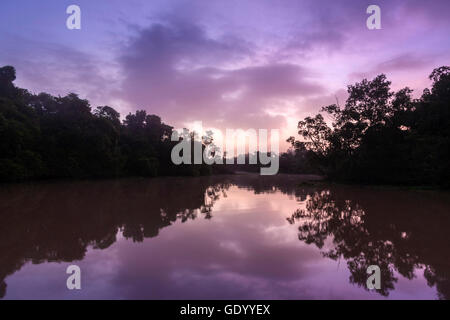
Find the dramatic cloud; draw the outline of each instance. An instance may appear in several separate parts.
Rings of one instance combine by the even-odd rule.
[[[172,23],[168,25],[156,24],[147,29],[141,30],[125,49],[121,60],[125,79],[123,85],[123,99],[149,111],[171,119],[179,124],[183,122],[202,121],[211,126],[216,126],[233,128],[237,126],[236,119],[245,119],[249,121],[243,127],[265,128],[267,124],[275,125],[272,118],[281,119],[270,115],[264,111],[273,107],[276,100],[288,99],[320,93],[324,89],[307,78],[310,74],[304,67],[295,64],[281,63],[271,63],[252,65],[249,61],[253,54],[252,45],[236,38],[231,37],[211,38],[197,25]]]

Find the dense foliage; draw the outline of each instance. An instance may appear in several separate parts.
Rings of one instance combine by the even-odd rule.
[[[363,183],[431,185],[450,187],[450,67],[441,67],[434,70],[430,76],[432,87],[424,91],[420,99],[413,99],[409,87],[393,92],[385,75],[380,75],[370,81],[366,79],[348,87],[348,99],[342,108],[337,104],[324,107],[322,111],[332,119],[328,123],[321,114],[306,118],[298,124],[299,134],[304,138],[300,141],[290,136],[291,151],[280,155],[280,171],[292,173],[322,173],[333,179]],[[0,67],[0,182],[50,178],[85,178],[129,176],[188,175],[207,175],[213,172],[228,172],[232,170],[258,170],[259,166],[242,166],[174,165],[170,158],[171,151],[176,142],[171,141],[172,127],[163,123],[159,116],[147,114],[143,109],[127,116],[121,121],[119,113],[107,105],[92,109],[89,102],[72,93],[62,97],[56,97],[46,93],[33,94],[14,85],[15,70],[12,66]]]
[[[63,97],[55,97],[47,93],[33,94],[24,89],[17,88],[13,83],[16,77],[14,67],[7,66],[0,69],[0,181],[17,181],[48,178],[67,178],[112,177],[124,175],[143,176],[172,175],[203,175],[210,174],[212,168],[206,164],[173,166],[170,156],[172,148],[177,142],[171,141],[172,127],[163,123],[158,116],[148,114],[144,111],[138,111],[134,114],[130,114],[121,122],[119,113],[109,106],[96,107],[93,111],[88,101],[81,99],[73,93]]]
[[[312,164],[333,179],[364,183],[431,185],[446,187],[450,186],[450,67],[441,67],[434,70],[430,76],[433,83],[431,89],[425,89],[420,99],[413,99],[409,88],[402,89],[397,92],[391,92],[390,84],[385,75],[380,75],[371,81],[365,80],[348,87],[348,98],[343,108],[335,104],[323,108],[322,111],[332,117],[331,128],[321,114],[306,118],[298,124],[299,133],[305,140],[297,142],[292,136],[288,141],[292,143],[294,151],[306,157],[307,163]]]

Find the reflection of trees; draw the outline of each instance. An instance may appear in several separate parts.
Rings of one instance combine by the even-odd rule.
[[[323,251],[324,256],[335,260],[344,259],[350,272],[350,282],[366,289],[367,267],[371,265],[377,265],[381,268],[382,289],[377,292],[387,297],[397,281],[396,272],[408,279],[414,278],[415,270],[420,267],[425,267],[424,275],[429,285],[436,287],[440,299],[450,299],[450,233],[450,217],[448,210],[450,206],[450,198],[446,193],[374,189],[370,188],[337,187],[325,190],[320,183],[300,183],[297,175],[280,175],[269,177],[248,174],[228,177],[227,181],[257,194],[280,192],[294,197],[298,201],[306,201],[305,209],[298,210],[287,220],[292,224],[299,223],[299,239],[309,244],[313,244]],[[331,240],[331,247],[325,244],[327,239]]]
[[[178,220],[185,221],[202,216],[208,219],[212,217],[212,207],[229,186],[225,183],[212,181],[212,178],[170,178],[166,179],[107,181],[60,184],[8,186],[0,191],[0,298],[6,294],[5,278],[18,270],[28,261],[36,264],[48,261],[68,262],[82,259],[89,247],[105,249],[115,242],[118,231],[122,231],[123,236],[134,241],[141,241],[145,238],[157,236],[160,230]]]
[[[241,188],[252,191],[257,194],[281,192],[290,196],[294,196],[299,201],[304,201],[307,195],[315,189],[311,186],[315,184],[310,182],[306,188],[300,188],[299,184],[301,181],[298,175],[288,175],[262,176],[255,174],[245,174],[241,175],[230,176],[227,181]],[[310,179],[314,180],[316,176],[311,175]]]
[[[377,265],[381,267],[382,288],[378,293],[387,296],[397,281],[394,275],[395,271],[408,279],[412,279],[416,268],[425,266],[425,276],[430,286],[435,284],[440,298],[450,299],[450,257],[447,250],[450,245],[448,230],[450,226],[450,217],[447,212],[450,204],[446,198],[430,193],[370,190],[355,191],[347,188],[342,189],[315,191],[307,199],[305,208],[297,210],[288,220],[291,224],[299,223],[299,239],[308,244],[314,244],[323,251],[324,256],[335,260],[344,258],[351,274],[350,281],[366,289],[367,267],[371,265]],[[328,245],[327,238],[332,244]]]
[[[6,294],[5,278],[18,270],[27,262],[40,263],[51,261],[69,262],[82,259],[89,247],[101,249],[107,248],[116,241],[117,232],[121,232],[125,238],[135,241],[157,236],[161,230],[177,221],[183,222],[201,217],[207,219],[212,218],[212,208],[219,197],[226,197],[226,190],[232,185],[261,194],[279,191],[305,204],[304,208],[296,211],[288,220],[291,224],[298,224],[300,241],[316,245],[326,257],[333,259],[345,259],[351,275],[350,281],[365,288],[367,276],[366,269],[371,264],[379,265],[382,272],[382,287],[381,294],[386,295],[394,288],[396,272],[409,279],[414,278],[414,271],[419,267],[425,267],[424,276],[430,286],[436,286],[440,298],[450,299],[450,235],[448,231],[450,227],[450,197],[439,193],[385,190],[343,187],[325,188],[319,184],[299,184],[298,177],[282,175],[271,177],[262,177],[258,175],[236,175],[232,176],[193,178],[177,178],[88,182],[5,186],[0,191],[0,298]]]

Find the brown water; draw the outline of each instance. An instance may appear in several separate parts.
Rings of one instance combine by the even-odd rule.
[[[39,298],[74,299],[84,298],[191,299],[348,299],[421,298],[425,299],[450,298],[450,195],[443,192],[348,187],[319,184],[299,186],[299,176],[262,177],[255,175],[196,178],[134,179],[111,181],[79,182],[5,186],[0,187],[0,295],[7,299]],[[73,263],[81,267],[82,274],[82,290],[66,289],[66,268]],[[380,265],[382,289],[378,291],[366,290],[366,270],[369,265]]]

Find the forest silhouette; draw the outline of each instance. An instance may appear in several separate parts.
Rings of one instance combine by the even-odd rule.
[[[298,123],[299,135],[303,137],[303,142],[291,137],[286,141],[291,143],[294,151],[285,155],[280,164],[281,169],[286,168],[286,161],[290,160],[291,166],[315,168],[334,180],[362,183],[379,184],[431,185],[449,188],[450,184],[450,67],[441,67],[434,70],[429,77],[433,81],[431,89],[425,89],[420,99],[412,99],[412,90],[407,87],[395,92],[391,90],[391,82],[382,74],[370,81],[365,79],[358,83],[348,86],[348,98],[343,108],[336,104],[324,107],[320,110],[331,118],[331,128],[321,113],[313,117],[308,117]]]
[[[173,165],[170,157],[171,151],[177,141],[171,141],[172,127],[162,122],[160,117],[147,114],[145,110],[139,110],[132,114],[128,114],[122,122],[119,113],[109,106],[102,106],[92,109],[88,101],[73,93],[63,97],[56,97],[46,93],[32,94],[27,90],[15,87],[13,83],[16,77],[14,67],[7,66],[0,69],[0,181],[17,181],[52,178],[102,178],[124,176],[138,176],[149,177],[163,175],[187,175],[194,176],[211,174],[212,168],[206,164],[196,165]]]
[[[335,180],[359,183],[386,184],[427,185],[448,188],[450,183],[450,67],[440,67],[431,72],[432,88],[425,89],[420,99],[412,99],[412,89],[405,88],[393,93],[390,81],[383,75],[348,86],[348,98],[343,108],[337,104],[323,107],[321,111],[332,118],[327,122],[321,113],[313,117],[308,117],[298,123],[301,140],[291,137],[287,140],[293,146],[289,151],[280,155],[280,171],[291,173],[318,173]],[[0,69],[0,182],[8,182],[54,178],[101,178],[127,176],[208,175],[227,171],[224,165],[174,165],[170,158],[171,149],[178,142],[170,139],[173,127],[162,122],[160,117],[141,110],[128,114],[122,122],[119,113],[110,106],[102,106],[92,109],[88,101],[73,93],[63,97],[56,97],[46,93],[34,94],[13,85],[16,76],[14,67],[6,66]],[[232,170],[256,170],[248,165],[231,167]]]

